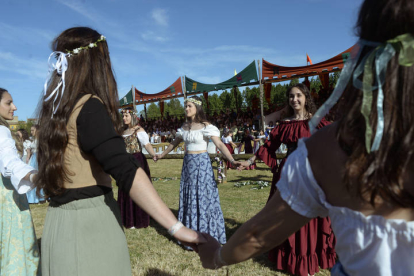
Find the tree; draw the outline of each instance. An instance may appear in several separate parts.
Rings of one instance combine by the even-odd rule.
[[[147,110],[147,114],[148,118],[159,118],[161,116],[160,109],[158,105],[154,103],[152,103],[148,106]]]
[[[175,117],[184,115],[184,108],[179,99],[178,98],[174,98],[167,102],[165,102],[164,108],[164,112],[165,116],[168,114]]]
[[[209,114],[212,114],[220,112],[223,108],[223,102],[222,102],[220,97],[216,94],[212,94],[210,97],[210,94],[208,98],[209,100],[209,106],[210,106],[209,110]]]

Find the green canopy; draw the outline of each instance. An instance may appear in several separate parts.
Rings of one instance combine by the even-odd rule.
[[[131,89],[125,96],[121,98],[119,103],[121,107],[123,107],[128,106],[133,104],[133,100],[132,87]]]
[[[194,80],[186,76],[185,79],[185,84],[187,93],[198,92],[207,92],[227,89],[236,86],[244,86],[249,85],[252,80],[256,82],[258,81],[258,77],[257,72],[255,61],[254,61],[239,73],[226,81],[216,84],[205,84]]]

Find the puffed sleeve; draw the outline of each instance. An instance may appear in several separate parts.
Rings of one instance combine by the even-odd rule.
[[[176,136],[174,137],[182,139],[183,132],[182,128],[178,128],[180,129],[177,129],[176,134]]]
[[[137,132],[137,137],[142,146],[144,146],[151,142],[149,142],[149,138],[148,134],[144,131],[140,132]]]
[[[134,157],[126,152],[126,147],[123,138],[117,134],[114,128],[113,123],[107,111],[102,103],[97,98],[90,98],[84,105],[78,116],[77,121],[78,142],[81,150],[88,154],[93,155],[106,173],[110,174],[115,180],[120,189],[128,193],[131,188],[137,170],[141,165]]]
[[[260,159],[267,165],[271,168],[274,173],[277,167],[278,167],[277,162],[276,150],[280,147],[281,143],[280,134],[279,135],[280,126],[278,125],[274,128],[273,128],[268,137],[268,140],[264,142],[264,143],[259,149],[256,153],[256,157]]]
[[[36,173],[37,171],[32,167],[26,164],[20,159],[16,148],[15,143],[8,128],[4,126],[0,126],[0,170],[1,174],[5,177],[10,178],[12,184],[18,193],[22,194],[26,193],[34,188],[34,184],[29,181],[22,179],[29,173]]]
[[[320,217],[324,217],[328,216],[328,210],[325,204],[326,202],[326,198],[323,191],[319,186],[315,179],[308,159],[306,146],[302,138],[298,143],[298,147],[287,159],[281,173],[281,178],[277,184],[276,184],[282,198],[294,211],[301,215],[309,218]]]
[[[211,136],[221,137],[220,136],[220,132],[218,128],[213,125],[209,124],[211,125],[207,125],[202,131],[204,137],[211,138]]]
[[[319,129],[323,128],[323,127],[328,125],[332,123],[328,121],[325,119],[325,116],[320,122],[317,127],[317,129]]]

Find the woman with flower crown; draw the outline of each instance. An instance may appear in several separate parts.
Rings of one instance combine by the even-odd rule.
[[[23,150],[23,145],[16,135],[10,131],[9,126],[6,120],[12,120],[14,113],[17,109],[10,94],[6,89],[0,88],[0,193],[0,275],[41,275],[39,266],[40,254],[35,233],[28,201],[25,194],[34,188],[33,179],[35,176],[36,170],[22,161],[19,156]]]
[[[154,161],[157,161],[155,153],[149,141],[149,137],[145,130],[140,126],[138,118],[132,108],[126,108],[122,110],[124,129],[123,136],[126,146],[127,152],[133,155],[141,164],[149,179],[151,179],[150,170],[145,156],[142,152],[143,146],[153,158]],[[118,197],[117,201],[120,209],[122,222],[125,227],[130,229],[141,228],[145,228],[149,226],[149,215],[132,201],[128,194],[120,189],[118,191]]]
[[[236,162],[225,145],[220,139],[220,130],[208,122],[202,107],[202,102],[199,97],[194,96],[185,100],[185,110],[187,118],[187,122],[176,132],[176,137],[173,142],[169,145],[161,155],[157,155],[157,159],[161,159],[175,148],[181,141],[185,141],[186,153],[184,157],[180,185],[180,193],[178,219],[186,226],[197,231],[209,234],[215,238],[222,244],[226,243],[225,223],[220,203],[217,185],[214,178],[214,173],[211,164],[210,158],[207,151],[207,146],[210,139],[223,154],[228,161],[234,166],[238,166],[240,162]]]
[[[196,232],[183,226],[159,197],[141,164],[135,157],[127,153],[122,135],[122,126],[120,117],[117,111],[119,102],[116,83],[112,70],[106,38],[94,30],[86,27],[78,27],[64,30],[52,43],[53,52],[49,59],[56,58],[56,63],[51,66],[50,78],[45,85],[44,96],[39,115],[39,145],[38,155],[39,177],[36,183],[38,190],[43,189],[46,197],[51,197],[45,220],[42,238],[42,275],[131,275],[131,267],[127,244],[121,221],[120,211],[112,191],[112,176],[119,188],[130,196],[132,200],[164,227],[175,238],[188,245],[204,242],[203,238]]]
[[[310,138],[299,140],[297,147],[286,160],[275,193],[263,210],[239,228],[224,247],[212,238],[198,248],[204,267],[215,269],[240,262],[261,254],[281,243],[292,234],[317,217],[330,217],[332,228],[336,237],[336,249],[339,259],[330,272],[334,276],[359,275],[399,276],[414,275],[414,157],[414,66],[414,0],[366,0],[362,3],[357,23],[359,39],[343,69],[335,89],[331,95],[309,122],[309,130],[314,133]],[[339,112],[342,116],[335,122],[316,131],[316,127],[325,114],[340,100]]]

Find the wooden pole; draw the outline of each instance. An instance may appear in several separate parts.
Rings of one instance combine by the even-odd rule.
[[[264,92],[263,90],[262,77],[260,63],[259,59],[258,62],[258,67],[259,79],[260,97],[260,102],[261,114],[262,130],[265,131],[265,120],[263,106]]]
[[[136,112],[136,108],[135,95],[134,87],[132,84],[131,93],[132,91],[133,103],[133,108],[134,112]]]
[[[185,101],[187,97],[186,92],[185,78],[183,75],[182,80],[182,86],[183,90],[184,100]]]

